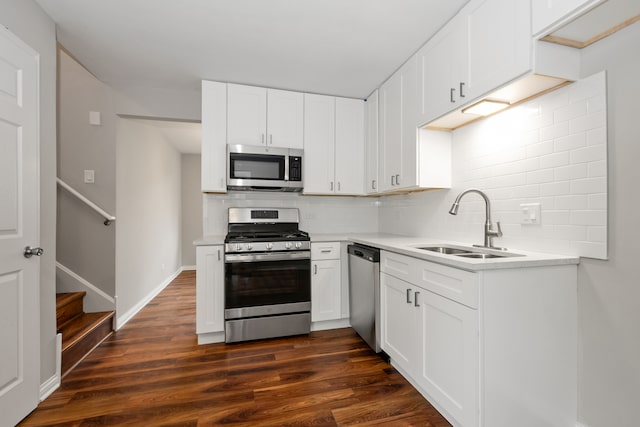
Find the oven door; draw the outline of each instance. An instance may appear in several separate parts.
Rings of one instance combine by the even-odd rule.
[[[225,319],[234,319],[310,311],[311,287],[311,264],[309,251],[287,252],[230,254],[225,254]]]

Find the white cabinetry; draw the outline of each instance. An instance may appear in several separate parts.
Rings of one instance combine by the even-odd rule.
[[[419,80],[419,124],[423,125],[440,116],[459,107],[524,74],[531,69],[532,57],[532,45],[530,17],[530,0],[472,0],[466,7],[428,42],[417,54],[420,63]]]
[[[264,145],[277,147],[302,148],[303,142],[303,93],[241,85],[228,84],[227,125],[228,138],[226,143],[231,144]]]
[[[222,244],[212,246],[197,246],[196,251],[196,329],[199,344],[224,341],[224,263],[223,259],[224,253]]]
[[[413,56],[392,76],[380,88],[380,128],[379,135],[380,151],[379,174],[381,191],[391,191],[411,188],[417,186],[418,174],[417,143],[417,57]]]
[[[532,0],[532,33],[535,35],[550,31],[554,26],[572,18],[606,0]]]
[[[364,186],[364,104],[362,100],[350,99],[319,95],[305,94],[304,129],[304,135],[305,163],[303,167],[304,179],[304,194],[349,194],[358,195],[363,194]]]
[[[526,427],[575,425],[576,420],[576,351],[577,307],[576,294],[577,270],[575,265],[504,269],[470,272],[386,251],[381,251],[381,329],[382,347],[391,358],[393,363],[436,408],[456,426]]]
[[[223,83],[210,81],[202,81],[202,136],[201,159],[201,192],[226,192],[226,147],[227,85]]]
[[[339,320],[342,316],[342,288],[341,277],[340,242],[331,242],[327,243],[311,243],[312,270],[311,295],[312,306],[311,317],[312,322],[317,322],[333,320]]]
[[[379,191],[378,170],[378,127],[379,102],[378,89],[367,98],[365,106],[366,135],[365,138],[365,173],[364,190],[366,194],[374,194]]]

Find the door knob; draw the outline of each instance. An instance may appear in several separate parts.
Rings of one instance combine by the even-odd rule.
[[[30,246],[25,246],[23,254],[25,258],[29,258],[35,255],[36,256],[41,256],[44,252],[45,251],[41,248],[33,248]]]

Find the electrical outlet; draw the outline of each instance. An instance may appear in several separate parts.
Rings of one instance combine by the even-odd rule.
[[[527,204],[520,204],[521,214],[521,224],[526,225],[532,225],[541,223],[541,203],[529,203]]]
[[[84,170],[84,183],[91,184],[93,184],[95,181],[95,171],[93,170]]]

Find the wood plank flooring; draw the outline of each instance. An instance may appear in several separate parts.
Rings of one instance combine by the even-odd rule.
[[[450,427],[449,423],[393,368],[373,353],[351,328],[317,332],[303,336],[228,345],[223,344],[197,345],[195,331],[195,271],[183,273],[128,323],[105,341],[63,379],[62,386],[40,405],[19,426],[214,426],[221,425],[238,427],[249,426],[403,426]]]

